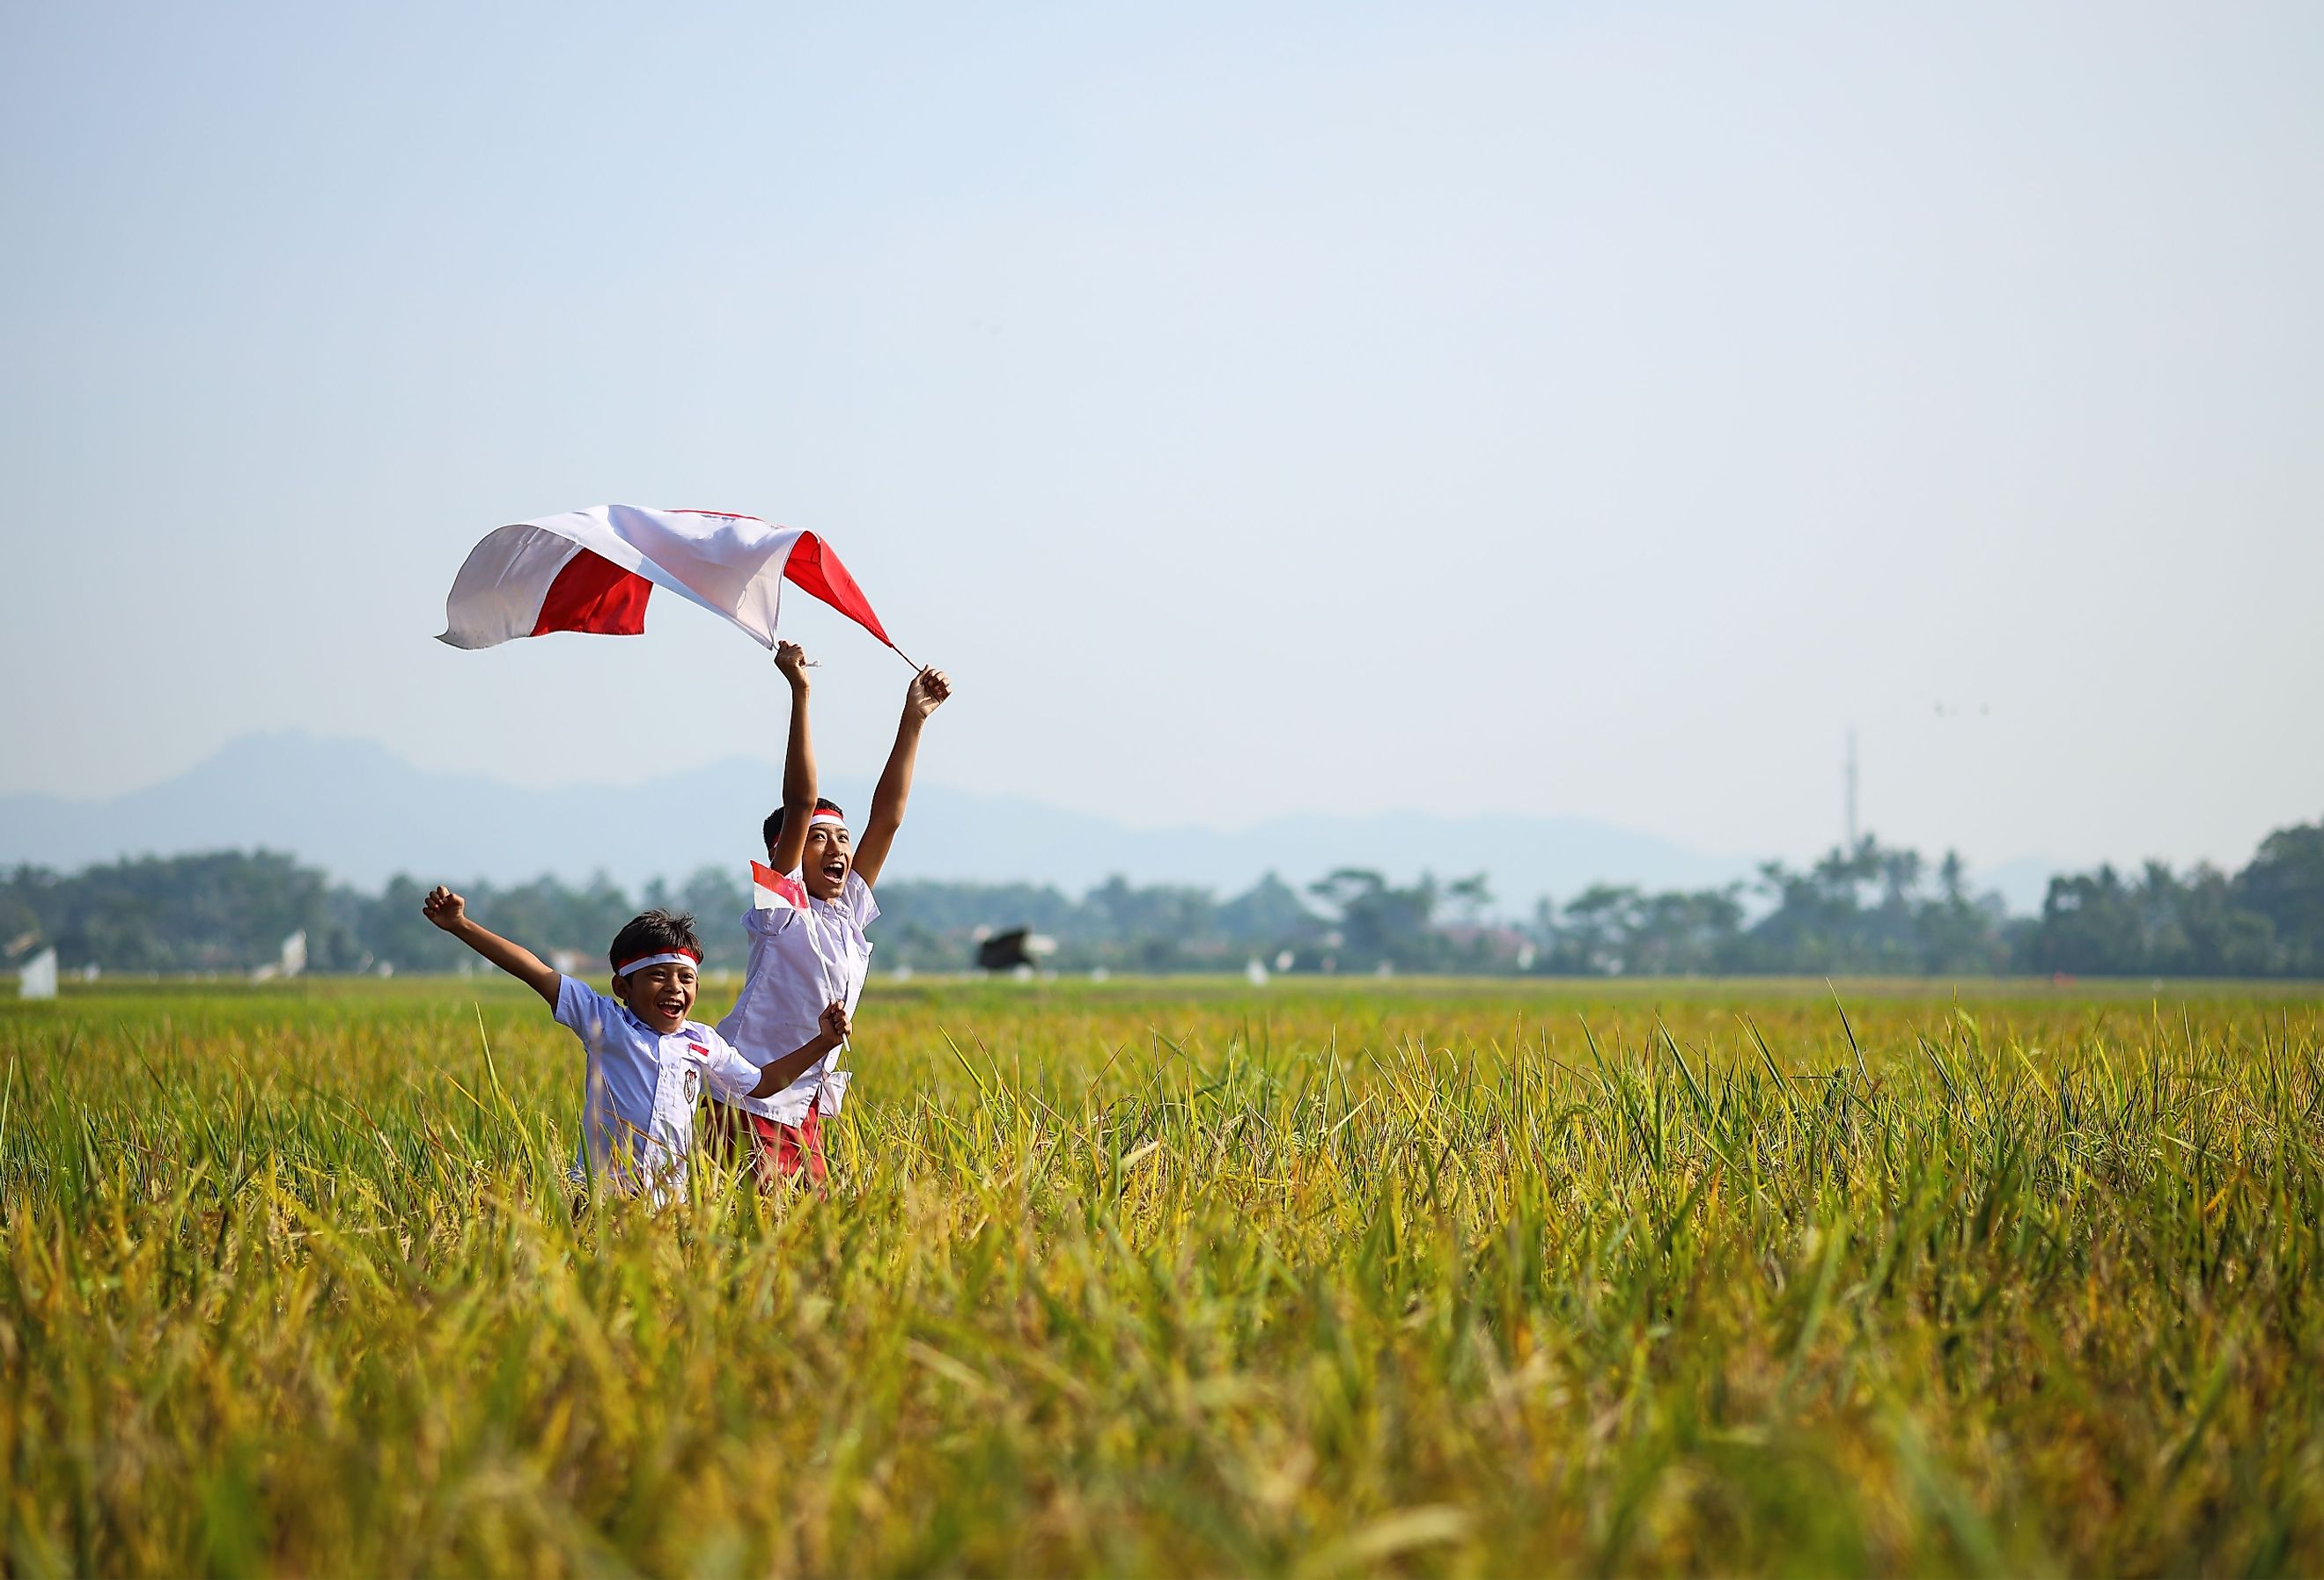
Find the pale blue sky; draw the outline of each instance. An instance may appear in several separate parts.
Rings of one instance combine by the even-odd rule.
[[[779,691],[758,649],[675,603],[640,642],[550,639],[471,655],[430,642],[460,557],[499,522],[610,500],[742,510],[826,533],[906,647],[961,682],[925,756],[929,777],[1159,824],[1411,806],[1591,814],[1713,849],[1806,855],[1837,833],[1842,731],[1862,734],[1866,819],[1884,835],[1997,863],[2022,855],[2241,860],[2268,827],[2324,815],[2324,10],[2020,3],[2004,5],[581,7],[11,5],[0,15],[0,438],[17,610],[1,629],[0,790],[101,794],[165,778],[243,732],[302,726],[532,784],[645,778],[678,760],[776,749]],[[904,668],[834,620],[797,616],[821,652],[825,753],[860,774],[883,748]]]

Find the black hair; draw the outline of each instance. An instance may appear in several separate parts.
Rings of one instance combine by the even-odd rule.
[[[784,808],[779,806],[764,821],[762,827],[762,845],[770,851],[779,840],[785,819]],[[827,799],[819,797],[816,802],[814,810],[818,813],[826,811],[844,815],[843,809],[835,803]]]
[[[609,964],[617,966],[625,960],[686,948],[700,955],[701,946],[691,913],[655,909],[645,911],[626,923],[616,935],[609,952]]]

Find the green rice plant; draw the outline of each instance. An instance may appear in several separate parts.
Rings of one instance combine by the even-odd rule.
[[[1105,984],[882,983],[867,997],[830,1190],[760,1197],[707,1163],[670,1210],[573,1200],[579,1056],[528,995],[496,980],[101,989],[0,1010],[0,1559],[14,1575],[109,1573],[2311,1573],[2324,1566],[2324,1003],[2310,990],[1990,987],[1956,996],[1907,984]]]

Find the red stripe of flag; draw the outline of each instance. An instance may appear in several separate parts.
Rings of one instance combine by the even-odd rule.
[[[560,568],[546,595],[531,636],[560,632],[633,636],[643,633],[646,605],[652,584],[641,575],[624,569],[585,548]]]
[[[836,557],[811,532],[802,532],[785,562],[785,577],[856,622],[892,649],[894,645],[857,584]]]

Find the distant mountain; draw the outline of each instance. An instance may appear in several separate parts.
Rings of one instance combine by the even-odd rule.
[[[1990,892],[2000,895],[2012,914],[2034,915],[2042,912],[2052,877],[2068,870],[2068,864],[2037,856],[2021,858],[1974,872],[1971,886],[1979,892]]]
[[[514,882],[546,873],[574,881],[601,871],[625,885],[750,859],[779,775],[772,763],[739,758],[638,787],[584,786],[539,792],[470,775],[421,772],[375,744],[287,734],[242,737],[179,778],[113,798],[81,801],[30,794],[0,795],[0,864],[28,862],[66,870],[124,855],[260,845],[289,852],[346,882],[372,889],[391,875]],[[1342,866],[1369,866],[1406,882],[1425,865],[1443,879],[1484,870],[1505,912],[1526,912],[1544,892],[1565,899],[1600,880],[1661,888],[1710,886],[1752,875],[1753,860],[1704,855],[1657,837],[1580,818],[1433,817],[1422,848],[1408,815],[1280,817],[1244,829],[1140,829],[1027,800],[951,790],[922,781],[888,873],[893,878],[1047,882],[1075,894],[1117,873],[1135,882],[1181,882],[1233,893],[1271,871],[1301,883]],[[825,790],[860,817],[870,782],[841,781]]]

